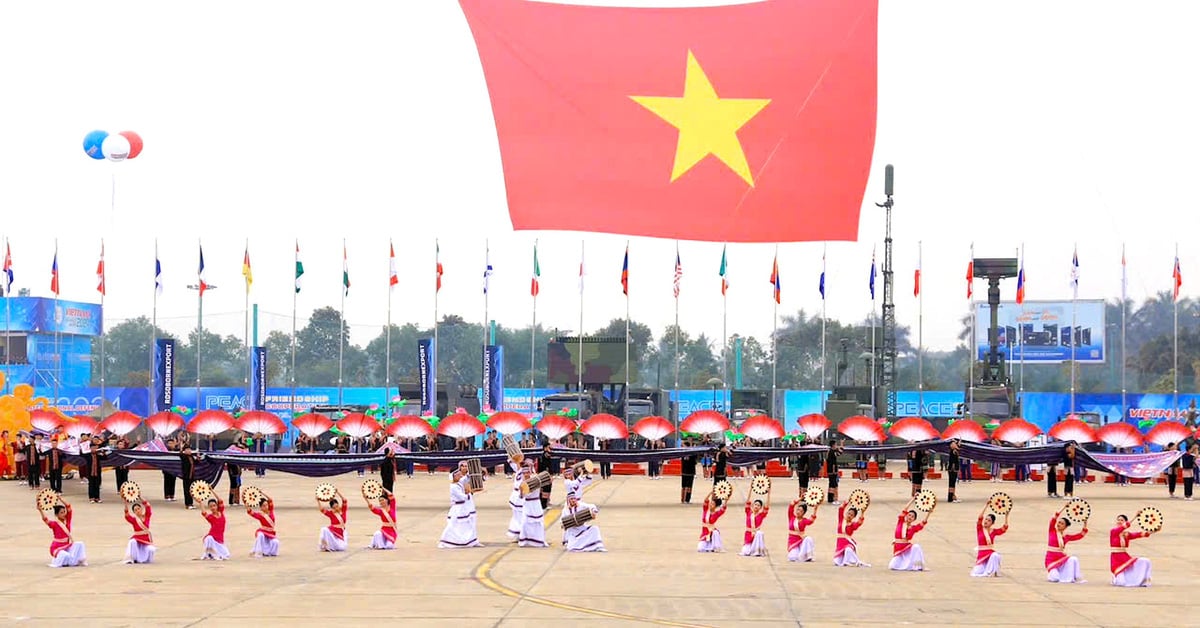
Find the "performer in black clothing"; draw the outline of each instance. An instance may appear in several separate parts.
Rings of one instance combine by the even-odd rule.
[[[176,476],[166,471],[162,471],[164,485],[164,501],[172,502],[175,501]],[[174,439],[169,439],[166,444],[168,451],[179,452],[178,442]]]
[[[226,471],[229,486],[228,501],[229,505],[236,505],[240,504],[241,472],[241,467],[229,461],[226,465]],[[239,433],[230,449],[235,452],[240,453],[246,453],[244,436]]]
[[[62,486],[63,474],[63,460],[62,453],[58,446],[60,444],[55,442],[47,453],[49,485],[51,489],[61,494],[63,490]]]
[[[1200,453],[1200,445],[1193,443],[1189,449],[1184,453],[1181,459],[1184,489],[1184,499],[1190,501],[1193,499],[1193,493],[1195,478],[1195,469],[1197,454]]]
[[[1166,478],[1169,495],[1169,498],[1174,499],[1177,486],[1177,480],[1178,470],[1181,465],[1180,459],[1176,459],[1165,471]],[[1178,447],[1177,443],[1172,442],[1167,445],[1164,451],[1176,451]]]
[[[549,442],[546,442],[543,447],[543,451],[538,462],[538,471],[549,471],[553,477],[558,469],[552,469],[556,460],[551,455],[551,447]],[[552,486],[553,482],[540,488],[540,499],[543,510],[547,509],[550,502]]]
[[[831,445],[826,455],[825,464],[828,478],[827,501],[832,504],[839,504],[838,492],[839,478],[838,455],[844,451],[844,441],[837,441]]]
[[[611,462],[605,461],[600,462],[600,470],[602,479],[610,478],[612,474],[612,467]],[[603,452],[609,451],[609,445],[607,440],[603,439],[598,441],[598,449]]]
[[[36,435],[28,441],[25,449],[25,453],[29,471],[27,474],[28,485],[30,489],[39,488],[41,479],[41,454],[38,447],[38,442],[41,437]]]
[[[102,442],[98,437],[94,437],[92,441],[90,451],[87,456],[88,460],[88,494],[89,500],[93,503],[102,503],[100,495],[102,480],[102,460],[107,457],[101,450],[102,446]]]
[[[690,503],[691,496],[695,477],[698,459],[697,454],[692,454],[681,458],[681,503]]]
[[[253,438],[253,451],[256,453],[267,453],[267,437],[260,433],[256,433]],[[265,467],[258,466],[255,470],[256,477],[263,477],[266,475],[266,471]]]
[[[394,485],[394,481],[397,469],[394,449],[390,447],[385,451],[385,457],[379,468],[380,480],[387,494],[393,493]]]
[[[921,449],[915,449],[910,454],[910,478],[912,489],[911,495],[914,497],[921,491],[926,472],[926,463],[927,455],[925,451]]]
[[[1064,450],[1063,461],[1065,471],[1064,492],[1064,498],[1069,499],[1073,497],[1075,456],[1075,447],[1074,443],[1068,443]]]
[[[793,457],[793,465],[796,471],[799,487],[799,495],[802,499],[809,485],[809,469],[811,454],[805,454]]]
[[[126,465],[119,465],[114,467],[116,485],[118,488],[126,482],[129,478],[129,467]],[[115,447],[118,451],[130,449],[130,444],[127,438],[123,436],[116,441]]]
[[[195,509],[191,492],[192,485],[195,481],[194,476],[194,467],[196,459],[189,444],[185,443],[179,455],[181,466],[180,476],[183,486],[185,507],[190,510]]]
[[[723,444],[718,450],[715,457],[716,461],[713,479],[714,486],[718,483],[725,480],[727,476],[727,469],[729,452],[728,445]]]
[[[951,441],[949,448],[949,454],[947,467],[948,479],[948,502],[954,502],[959,501],[956,497],[956,485],[961,462],[959,441],[956,439]]]

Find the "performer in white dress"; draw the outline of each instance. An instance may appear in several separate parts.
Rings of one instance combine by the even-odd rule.
[[[514,541],[518,540],[521,534],[524,516],[524,500],[520,492],[520,487],[525,479],[525,470],[521,462],[510,457],[507,461],[511,468],[513,484],[510,494],[509,503],[511,510],[510,520],[507,531],[508,538]]]
[[[583,524],[563,531],[563,542],[566,550],[573,552],[606,552],[599,527],[590,521]],[[574,496],[568,496],[567,504],[562,513],[564,517],[574,515],[579,512],[591,511],[594,515],[598,514],[598,509],[595,505],[589,504]]]
[[[476,509],[472,494],[475,490],[471,488],[466,462],[462,461],[451,475],[450,490],[450,506],[445,527],[438,544],[438,548],[452,548],[483,547],[477,538]]]
[[[766,556],[765,532],[761,529],[770,510],[769,495],[764,499],[747,499],[745,506],[746,527],[744,534],[744,542],[740,556],[759,557]]]
[[[518,541],[519,547],[548,547],[549,545],[546,541],[544,523],[544,510],[541,503],[540,491],[533,490],[523,497],[522,520]],[[535,474],[536,470],[532,459],[526,459],[524,465],[524,474],[516,474],[524,477],[529,477]]]
[[[807,516],[809,508],[803,499],[799,499],[791,504],[789,511],[788,536],[787,544],[788,550],[787,557],[789,562],[811,562],[814,557],[815,542],[810,535],[806,535],[806,528],[814,523],[817,517],[817,513],[820,503],[813,506],[811,516]]]
[[[1111,582],[1113,586],[1128,587],[1149,587],[1151,583],[1151,564],[1148,559],[1139,557],[1135,558],[1128,554],[1129,541],[1141,538],[1147,538],[1153,533],[1148,531],[1140,532],[1129,532],[1130,523],[1128,517],[1124,515],[1119,515],[1116,520],[1116,525],[1110,532],[1110,570],[1113,575]]]
[[[203,539],[204,552],[199,559],[203,560],[226,560],[230,558],[230,553],[225,544],[224,537],[226,525],[225,504],[220,498],[212,497],[206,504],[202,504],[200,512],[202,516],[210,526],[208,533]]]
[[[972,577],[998,577],[1001,564],[1001,556],[995,549],[995,539],[1008,531],[1009,516],[1006,512],[1003,525],[997,528],[995,525],[996,519],[995,515],[987,512],[989,506],[985,503],[984,507],[977,519],[977,556],[976,563],[971,572]]]
[[[591,476],[586,474],[581,477],[576,477],[573,467],[567,466],[562,473],[568,499],[570,496],[582,497],[583,491],[592,481]]]

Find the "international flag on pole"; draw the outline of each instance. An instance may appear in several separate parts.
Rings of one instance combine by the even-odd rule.
[[[247,243],[244,254],[242,273],[244,277],[245,281],[247,294],[249,294],[253,281],[253,277],[249,253],[248,250],[248,241]]]
[[[435,294],[440,292],[442,285],[443,267],[440,261],[440,244],[435,239],[435,265],[436,281]]]
[[[156,295],[161,296],[163,292],[163,289],[161,263],[158,257],[157,251],[156,250],[155,269],[155,291]]]
[[[296,295],[300,293],[302,286],[302,277],[304,274],[304,266],[299,256],[300,252],[299,246],[297,240],[295,247],[295,264],[294,287]]]
[[[822,267],[820,276],[819,281],[819,290],[821,297],[824,302],[825,298],[825,288],[826,266],[826,257],[823,250],[822,263]]]
[[[396,264],[396,259],[394,251],[394,246],[391,240],[389,240],[389,290],[394,289],[398,284],[398,276]]]
[[[12,267],[11,249],[10,245],[6,240],[6,249],[3,264],[4,284],[4,295],[9,295],[14,279],[14,275]]]
[[[875,300],[875,291],[876,269],[876,261],[875,248],[873,247],[871,267],[870,268],[869,285],[872,302]]]
[[[198,285],[199,295],[202,299],[205,291],[209,288],[205,278],[205,265],[202,245],[199,245],[199,252],[198,277]]]
[[[1173,275],[1173,300],[1177,302],[1179,295],[1182,284],[1182,279],[1180,263],[1178,255],[1177,253],[1174,260]]]
[[[628,243],[625,252],[621,274],[621,283],[624,295],[628,297],[629,261],[629,254]]]
[[[677,246],[677,250],[676,261],[674,270],[673,285],[673,295],[677,301],[680,295],[681,283],[683,272],[679,251]]]
[[[105,264],[104,260],[105,252],[103,240],[101,242],[101,251],[96,271],[97,281],[97,290],[102,296],[106,296],[105,268]]]
[[[776,304],[780,304],[781,300],[781,280],[779,271],[777,253],[776,254],[773,261],[773,268],[770,278],[773,288],[773,294]]]
[[[483,293],[488,295],[490,279],[493,273],[493,267],[490,263],[490,248],[485,250],[485,269],[483,275]]]
[[[581,249],[581,259],[579,267],[579,290],[581,296],[584,291],[585,266],[584,263],[584,253]]]
[[[727,262],[726,247],[723,246],[720,266],[719,270],[719,274],[721,278],[721,292],[722,296],[726,296],[729,285],[729,282],[727,272]]]
[[[538,260],[537,243],[535,240],[533,251],[533,262],[531,282],[531,296],[536,298],[540,292],[540,285],[539,281],[540,275],[540,265]]]
[[[52,266],[52,273],[50,288],[55,297],[59,295],[59,270],[57,262],[57,247],[56,245]]]
[[[343,278],[344,296],[348,295],[348,292],[351,284],[348,273],[348,258],[346,246],[344,240],[343,245]]]
[[[920,262],[914,272],[914,290],[913,292],[915,298],[920,296],[921,267],[920,269]]]
[[[968,262],[966,274],[967,290],[967,298],[968,300],[972,299],[973,295],[974,267],[973,262],[974,258],[973,247],[973,243],[971,246],[970,257]]]
[[[1023,263],[1023,246],[1022,250],[1020,263],[1017,280],[1016,297],[1016,303],[1020,305],[1024,303],[1025,299],[1025,275]]]
[[[1073,257],[1070,278],[1073,291],[1073,298],[1077,298],[1078,296],[1079,276],[1080,278],[1079,264],[1077,252],[1077,244],[1073,253]]]
[[[1122,292],[1121,291],[1122,299],[1122,309],[1127,299],[1127,281],[1125,248],[1125,244],[1123,242],[1122,249],[1122,256],[1121,260],[1122,272],[1121,286]]]

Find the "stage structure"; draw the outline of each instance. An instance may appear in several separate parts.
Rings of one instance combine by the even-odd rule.
[[[101,335],[103,328],[102,306],[96,304],[37,297],[11,297],[8,304],[10,315],[0,318],[4,331],[0,346],[0,364],[4,365],[6,378],[10,386],[25,383],[41,390],[89,386],[92,378],[93,341]]]

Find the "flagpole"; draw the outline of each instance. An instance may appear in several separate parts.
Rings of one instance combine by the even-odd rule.
[[[344,314],[345,310],[345,298],[348,287],[345,280],[347,271],[346,248],[346,242],[343,238],[343,252],[344,284],[341,293],[340,308],[339,331],[338,379],[338,400],[339,410],[343,403],[343,392],[344,388],[343,375],[343,363],[346,329],[345,318]]]
[[[58,406],[59,386],[61,378],[61,370],[62,360],[60,338],[60,327],[56,319],[55,323],[55,379],[53,389],[55,398],[51,401],[54,406]],[[59,294],[61,290],[61,286],[56,286],[54,301],[54,315],[57,320],[59,310]],[[57,259],[58,245],[57,238],[55,238],[55,263]]]
[[[917,284],[918,296],[918,408],[917,416],[924,416],[923,393],[923,301],[924,291],[920,289],[920,283]],[[923,244],[920,240],[918,243],[918,283],[922,267],[922,254]]]
[[[1121,315],[1121,380],[1122,402],[1122,421],[1127,415],[1126,356],[1126,320],[1127,282],[1125,248],[1125,243],[1123,243],[1122,248]]]
[[[391,284],[392,276],[392,257],[394,254],[394,248],[391,239],[389,239],[389,282],[387,304],[387,315],[385,331],[385,355],[384,408],[388,408],[390,401],[390,341],[392,321],[391,317],[392,311],[392,301],[393,285]],[[389,410],[386,415],[391,418],[391,413]]]
[[[253,409],[253,395],[252,390],[253,368],[253,361],[250,344],[251,340],[250,335],[250,306],[249,302],[250,286],[250,280],[247,274],[244,302],[244,346],[246,353],[246,400],[243,404],[243,409]],[[245,254],[244,258],[248,263],[248,237],[245,246]],[[243,270],[244,274],[247,272],[245,268]]]
[[[195,401],[195,411],[197,412],[202,409],[201,372],[202,363],[201,360],[201,353],[203,328],[202,323],[203,294],[205,285],[202,273],[203,268],[202,241],[198,239],[198,243],[201,264],[198,269],[198,280],[197,285],[198,299],[197,322],[196,349],[196,375],[195,390],[196,394]]]
[[[973,297],[973,274],[974,246],[973,241],[970,246],[969,259],[969,266],[972,272],[968,277],[968,303],[970,323],[970,336],[967,346],[968,350],[969,372],[967,410],[963,415],[973,415],[975,382],[975,370],[977,346],[977,320]]]
[[[677,259],[675,281],[675,318],[674,341],[675,345],[674,350],[674,388],[676,407],[674,414],[677,444],[681,442],[678,437],[679,417],[678,409],[679,395],[680,357],[679,301],[679,285],[682,271],[680,259],[679,244],[678,239],[676,245]]]
[[[1020,354],[1019,371],[1018,380],[1019,378],[1019,399],[1023,401],[1024,392],[1023,373],[1025,362],[1024,357],[1023,338],[1024,334],[1023,327],[1023,323],[1019,323],[1017,334]],[[1020,272],[1023,272],[1024,250],[1023,242],[1020,249]],[[1025,308],[1024,303],[1024,297],[1022,294],[1020,310],[1020,317],[1024,319]],[[1024,281],[1023,275],[1021,280]],[[1024,286],[1020,286],[1023,290]]]
[[[494,402],[488,395],[487,368],[487,349],[489,337],[489,300],[490,264],[490,241],[485,237],[485,266],[483,291],[484,313],[482,328],[481,367],[481,380],[480,399],[488,398],[490,407],[495,407]],[[485,409],[481,407],[481,411]]]
[[[631,341],[630,336],[630,299],[627,286],[625,290],[626,302],[625,349],[625,386],[623,394],[624,400],[623,415],[622,419],[628,424],[628,404],[630,392],[630,345]],[[626,262],[628,259],[629,241],[627,239],[626,256]],[[626,278],[626,287],[628,282]]]
[[[100,405],[102,408],[105,400],[106,385],[105,378],[106,371],[105,367],[106,359],[106,336],[104,326],[104,307],[106,292],[106,269],[103,268],[104,258],[104,239],[101,237],[101,253],[100,262],[101,266],[100,281],[100,297],[101,317],[100,340]],[[115,173],[114,176],[114,189],[115,191]]]
[[[159,410],[156,406],[155,385],[156,372],[155,365],[155,358],[157,339],[157,308],[158,286],[160,280],[158,270],[159,263],[158,258],[158,248],[157,237],[154,241],[156,269],[155,270],[155,287],[152,302],[152,312],[151,341],[149,347],[149,358],[148,381],[149,385],[148,408],[151,410],[149,414],[153,414]]]
[[[4,393],[7,394],[12,387],[11,378],[11,353],[10,349],[11,345],[11,284],[8,280],[7,275],[7,270],[1,272],[5,272],[5,319],[6,323],[5,332],[5,378]],[[4,261],[8,263],[10,255],[10,242],[7,236],[5,238],[5,254]]]
[[[530,403],[529,410],[529,415],[532,420],[535,412],[535,394],[534,390],[535,384],[536,346],[537,298],[540,287],[536,290],[532,288],[539,280],[540,271],[537,256],[537,241],[535,238],[534,249],[534,267],[531,282],[532,312],[531,331],[530,380],[529,399]]]
[[[1176,278],[1172,278],[1173,305],[1173,406],[1175,413],[1175,419],[1179,418],[1179,388],[1178,384],[1179,380],[1178,373],[1179,346],[1178,325],[1178,303]],[[1178,245],[1176,242],[1175,249],[1175,261],[1178,262]]]
[[[776,245],[773,265],[774,275],[775,275],[772,288],[773,296],[773,324],[771,340],[772,368],[772,388],[770,404],[771,415],[776,416],[777,376],[777,340],[778,320],[779,292],[777,288],[780,284],[780,280],[778,276],[778,245]]]
[[[438,412],[437,378],[438,356],[439,351],[438,342],[438,298],[440,291],[440,269],[437,267],[440,262],[440,242],[435,237],[435,275],[436,276],[433,318],[433,347],[432,366],[430,375],[432,383],[432,398],[430,402],[433,414],[436,416]],[[447,407],[447,413],[451,409]],[[448,396],[448,407],[449,405],[449,394]]]
[[[583,378],[583,368],[584,304],[585,248],[585,242],[581,240],[580,287],[579,327],[578,340],[578,347],[577,392],[579,395],[579,409],[582,413],[583,397],[583,392],[582,388]]]
[[[728,362],[727,358],[728,348],[727,317],[727,296],[728,268],[722,268],[726,272],[722,277],[722,351],[721,355],[722,365],[722,397],[719,406],[721,408],[720,412],[728,417],[728,409],[725,407],[729,389],[728,382]],[[726,261],[726,245],[723,245],[722,260]]]
[[[1072,321],[1070,333],[1068,335],[1068,344],[1070,348],[1070,405],[1069,414],[1075,413],[1076,379],[1076,343],[1077,309],[1078,281],[1078,271],[1075,263],[1077,260],[1077,244],[1072,264],[1073,279],[1072,308]]]
[[[870,389],[871,419],[877,418],[876,393],[876,304],[874,287],[875,267],[875,251],[873,246],[871,274],[871,304],[872,302],[870,321],[871,347],[871,352],[869,365]]]
[[[822,265],[820,286],[822,303],[821,318],[821,380],[820,384],[821,394],[820,401],[822,414],[824,412],[825,406],[826,378],[826,326],[827,322],[826,311],[826,301],[824,281],[826,270],[826,263],[827,243],[823,243]]]
[[[296,410],[296,358],[297,308],[297,300],[298,300],[300,276],[298,274],[295,279],[295,283],[293,295],[291,349],[291,358],[290,381],[291,385],[290,400],[290,413],[294,418]],[[295,243],[294,262],[294,267],[298,268],[300,263],[299,258],[299,254],[298,239]]]

